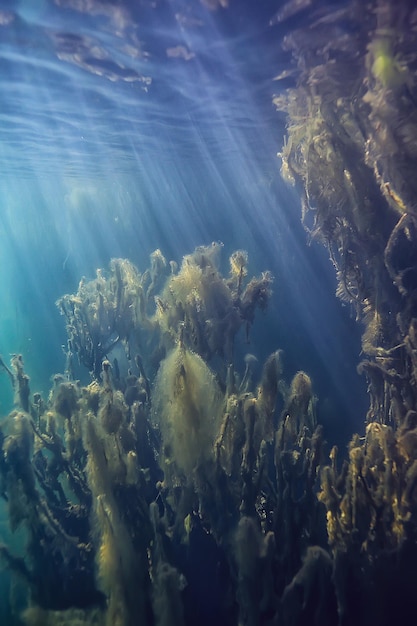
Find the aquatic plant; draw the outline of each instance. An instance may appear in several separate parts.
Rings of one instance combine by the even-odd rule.
[[[303,221],[310,234],[328,247],[338,278],[337,296],[351,305],[364,327],[362,345],[364,359],[358,370],[368,378],[370,403],[363,437],[354,434],[341,467],[336,447],[330,451],[330,465],[322,466],[320,500],[326,508],[328,542],[331,549],[335,598],[339,624],[390,623],[416,608],[408,581],[414,570],[416,522],[414,420],[417,403],[416,358],[416,205],[417,191],[414,173],[417,163],[417,64],[414,3],[406,1],[398,5],[382,0],[359,4],[352,2],[322,15],[312,3],[308,29],[301,28],[286,35],[283,44],[293,57],[295,82],[285,93],[276,95],[276,107],[287,114],[287,136],[281,154],[283,178],[301,188]],[[328,555],[321,557],[323,571],[329,569]]]
[[[25,556],[15,555],[4,545],[0,553],[5,564],[22,579],[30,594],[29,605],[22,618],[26,624],[66,622],[115,624],[146,623],[172,624],[173,612],[181,624],[183,576],[166,555],[170,527],[187,539],[195,525],[204,526],[207,522],[195,514],[200,500],[201,510],[211,508],[211,499],[220,500],[216,494],[220,468],[216,461],[216,447],[225,399],[220,379],[190,346],[198,299],[187,300],[187,289],[198,293],[205,311],[210,317],[210,333],[216,323],[223,342],[232,341],[229,327],[223,323],[226,305],[238,318],[233,337],[243,323],[252,322],[241,312],[239,296],[233,297],[243,284],[243,270],[237,285],[230,286],[213,264],[220,249],[210,245],[185,258],[179,272],[165,273],[167,265],[159,250],[151,256],[151,268],[140,274],[130,262],[113,259],[108,276],[98,270],[96,280],[81,282],[76,295],[65,295],[57,304],[66,319],[69,340],[65,375],[54,375],[52,390],[45,401],[39,393],[30,398],[29,380],[20,354],[13,357],[11,370],[1,361],[14,387],[16,408],[2,426],[0,463],[1,493],[6,501],[12,532],[23,527],[27,536]],[[158,335],[161,343],[159,370],[152,387],[145,370],[154,346],[145,343],[144,355],[131,356],[141,334]],[[166,338],[167,320],[150,311],[150,300],[155,296],[156,312],[169,293],[168,307],[174,311],[175,333]],[[67,365],[76,357],[90,372],[92,382],[84,387],[70,378],[74,368]],[[265,309],[270,282],[261,277],[259,290],[247,300]],[[125,348],[112,365],[106,357],[121,343]],[[214,493],[208,498],[205,491],[209,484]]]
[[[156,281],[156,267],[145,276],[139,275],[137,269],[126,259],[113,259],[110,264],[109,276],[105,276],[102,271],[98,269],[96,278],[91,281],[81,280],[76,294],[64,296],[57,301],[57,306],[66,319],[66,326],[68,337],[68,353],[77,354],[80,361],[96,378],[100,375],[102,361],[117,345],[127,340],[140,319],[145,316],[146,300],[144,289],[149,274],[152,281],[148,288]]]
[[[164,443],[165,465],[175,465],[188,478],[196,468],[206,462],[208,455],[212,454],[214,439],[217,431],[223,397],[218,384],[213,374],[200,356],[192,352],[183,345],[180,340],[177,347],[164,359],[160,366],[153,390],[153,407],[155,418],[159,425]],[[172,474],[172,468],[166,467],[164,474]]]
[[[217,354],[227,362],[233,361],[233,344],[236,334],[242,326],[250,327],[254,320],[255,310],[266,308],[271,292],[273,277],[269,271],[258,277],[252,277],[246,284],[247,268],[247,252],[239,250],[233,253],[230,258],[231,274],[230,281],[222,277],[218,267],[221,244],[214,243],[209,246],[200,246],[190,255],[185,256],[178,273],[173,273],[157,301],[157,310],[154,319],[164,336],[168,346],[172,346],[176,339],[180,323],[182,327],[182,342],[207,361]]]
[[[2,544],[0,557],[27,594],[26,606],[12,604],[16,624],[101,624],[177,626],[213,621],[250,626],[279,622],[283,624],[364,624],[380,611],[372,580],[388,586],[415,572],[417,430],[412,383],[390,366],[398,351],[408,353],[415,376],[416,324],[411,324],[405,344],[387,354],[374,345],[375,352],[362,365],[370,379],[371,402],[364,439],[354,435],[346,458],[339,464],[337,448],[331,449],[329,465],[325,459],[325,443],[311,377],[301,370],[286,383],[282,350],[274,350],[264,363],[258,382],[254,381],[256,357],[248,353],[241,363],[235,360],[233,347],[242,329],[253,323],[256,310],[265,310],[273,278],[267,273],[251,279],[247,254],[239,250],[231,256],[229,277],[221,276],[219,245],[198,248],[169,272],[160,252],[151,258],[151,269],[142,273],[122,259],[112,263],[108,277],[101,271],[93,282],[84,281],[75,296],[65,296],[58,303],[66,318],[71,354],[90,370],[91,382],[84,386],[71,378],[72,367],[54,378],[49,397],[31,396],[22,356],[14,356],[11,368],[0,361],[14,387],[16,407],[0,427],[0,492],[7,506],[11,531],[23,530],[27,542],[21,554]],[[198,590],[202,577],[215,581],[221,570],[221,584],[214,586],[210,610]],[[359,615],[355,598],[366,592],[367,610]],[[383,610],[391,620],[398,604],[385,601]],[[400,596],[408,610],[415,605],[402,589]],[[103,350],[117,354],[112,363]],[[393,258],[391,272],[398,272]]]
[[[92,280],[82,279],[76,294],[65,294],[58,302],[68,333],[65,373],[54,377],[49,397],[31,393],[22,355],[14,355],[10,367],[0,357],[0,365],[13,385],[15,408],[0,426],[0,494],[7,510],[11,532],[23,536],[23,549],[0,544],[0,557],[21,595],[11,593],[10,612],[15,624],[72,624],[184,626],[217,622],[243,626],[358,625],[404,623],[417,611],[415,583],[417,572],[417,355],[416,84],[415,8],[408,0],[399,7],[373,0],[362,4],[359,19],[357,2],[315,16],[315,3],[289,3],[278,13],[280,21],[299,7],[311,11],[309,28],[288,33],[283,44],[293,57],[296,83],[274,101],[287,114],[288,136],[281,153],[283,176],[303,190],[303,221],[311,236],[326,244],[336,267],[339,297],[351,305],[364,326],[362,371],[368,379],[370,401],[362,433],[353,435],[346,454],[325,442],[313,377],[300,370],[287,382],[281,350],[273,350],[256,378],[256,352],[239,359],[236,344],[245,340],[258,313],[266,310],[274,278],[268,271],[253,278],[247,253],[240,249],[231,254],[226,277],[221,271],[222,244],[203,245],[184,257],[179,266],[156,249],[143,273],[127,260],[115,259]],[[76,382],[77,360],[90,374],[89,385]],[[206,598],[199,590],[210,585]]]
[[[401,10],[384,1],[370,1],[358,12],[356,3],[348,3],[341,11],[329,12],[325,20],[312,14],[309,29],[296,30],[285,37],[284,46],[291,53],[298,72],[297,84],[275,100],[277,107],[287,113],[287,138],[281,154],[284,177],[299,182],[303,190],[303,219],[312,236],[322,241],[328,248],[337,272],[339,297],[351,305],[364,326],[363,349],[365,360],[360,369],[368,376],[372,395],[380,397],[380,386],[385,386],[388,394],[368,415],[368,419],[391,423],[393,419],[401,421],[417,400],[415,375],[409,339],[416,303],[416,206],[417,190],[414,172],[417,165],[417,60],[414,29],[410,26],[415,18],[413,2],[402,3]],[[348,33],[343,34],[338,28],[341,18],[348,26]]]

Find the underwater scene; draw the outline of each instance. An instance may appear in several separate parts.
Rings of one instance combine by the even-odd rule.
[[[1,0],[0,17],[0,625],[9,626],[385,626],[413,623],[417,614],[417,3],[409,0]]]

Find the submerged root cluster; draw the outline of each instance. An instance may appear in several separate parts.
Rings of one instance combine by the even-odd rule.
[[[334,599],[338,612],[337,624],[393,623],[417,609],[409,579],[416,576],[416,452],[415,439],[417,399],[416,337],[417,319],[417,189],[415,172],[417,164],[417,54],[415,2],[407,0],[398,4],[383,0],[372,0],[361,3],[353,1],[324,11],[320,3],[287,2],[275,17],[279,23],[301,10],[300,27],[285,36],[284,48],[292,56],[293,68],[277,78],[285,82],[290,75],[292,84],[274,97],[276,107],[287,114],[287,137],[281,152],[282,177],[302,190],[303,223],[311,236],[328,246],[338,280],[337,295],[351,305],[364,328],[362,344],[364,359],[358,370],[368,378],[370,402],[364,437],[353,436],[347,458],[339,465],[336,447],[330,452],[330,464],[322,467],[319,500],[325,505],[328,545],[330,549]],[[283,597],[284,605],[295,596],[295,578]],[[310,554],[300,572],[309,571]],[[322,563],[323,572],[329,566],[328,553]],[[311,595],[307,590],[302,600],[309,605]]]
[[[303,191],[303,220],[311,235],[327,245],[337,270],[339,297],[353,306],[364,327],[363,350],[366,360],[361,367],[368,378],[372,397],[378,396],[381,400],[378,406],[373,402],[367,420],[391,425],[401,423],[408,411],[416,407],[417,373],[412,345],[417,308],[417,188],[415,172],[417,165],[417,89],[416,16],[414,2],[406,1],[397,6],[385,0],[373,0],[363,3],[349,2],[341,10],[329,10],[325,17],[311,5],[308,29],[301,28],[285,36],[284,45],[293,58],[297,84],[275,98],[277,108],[286,112],[288,137],[281,153],[283,175],[288,180],[299,183]]]

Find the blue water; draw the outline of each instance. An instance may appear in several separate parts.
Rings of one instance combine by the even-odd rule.
[[[341,416],[332,436],[343,439],[363,419],[364,383],[355,372],[360,350],[359,333],[349,311],[335,299],[333,269],[325,252],[316,244],[309,246],[300,222],[300,198],[280,179],[277,153],[282,145],[285,120],[277,114],[271,102],[278,85],[272,80],[288,62],[280,46],[281,29],[268,24],[276,10],[272,1],[256,8],[250,3],[212,10],[202,3],[109,3],[55,0],[40,2],[3,2],[0,17],[1,108],[0,141],[0,274],[2,302],[0,313],[0,352],[7,360],[10,353],[23,353],[33,390],[48,390],[51,375],[63,369],[64,324],[53,303],[62,294],[75,291],[81,276],[93,277],[97,267],[106,267],[112,257],[126,257],[144,269],[150,252],[159,247],[168,258],[178,260],[201,244],[223,241],[225,268],[229,252],[237,248],[247,249],[252,273],[270,269],[275,277],[273,302],[267,315],[253,330],[250,348],[260,359],[278,347],[285,349],[288,376],[300,368],[309,371],[322,402],[323,420],[331,419],[325,412]],[[6,374],[1,374],[0,409],[3,415],[10,409],[11,395]]]
[[[279,86],[273,79],[289,63],[281,48],[282,26],[269,24],[276,11],[276,2],[240,2],[236,8],[201,2],[96,2],[92,0],[2,0],[0,16],[0,353],[7,363],[12,353],[22,353],[33,391],[49,392],[51,376],[65,369],[65,324],[54,303],[63,294],[76,292],[81,277],[93,278],[98,267],[106,268],[113,257],[127,257],[141,269],[147,268],[149,254],[159,247],[167,258],[178,261],[197,246],[220,240],[224,244],[223,267],[226,272],[228,256],[235,248],[248,250],[251,275],[269,269],[275,277],[273,298],[266,314],[258,316],[247,345],[242,334],[237,354],[254,353],[260,365],[277,348],[284,349],[286,380],[301,369],[310,373],[319,402],[318,414],[328,439],[345,447],[351,433],[361,428],[367,405],[364,380],[355,372],[360,353],[360,331],[349,309],[336,300],[334,270],[326,252],[317,243],[310,244],[300,221],[300,195],[281,180],[277,155],[283,142],[286,121],[278,115],[271,101]],[[0,370],[0,417],[6,416],[13,406],[13,395],[7,374]],[[0,540],[11,541],[0,511]]]

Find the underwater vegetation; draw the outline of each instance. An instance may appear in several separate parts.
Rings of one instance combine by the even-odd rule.
[[[100,270],[92,281],[82,280],[76,294],[63,296],[57,303],[66,321],[68,340],[65,374],[55,376],[48,398],[30,394],[30,382],[21,355],[13,356],[10,367],[0,360],[15,390],[15,408],[0,426],[0,493],[6,504],[11,531],[23,533],[24,551],[0,544],[0,559],[12,575],[8,624],[65,624],[177,626],[212,623],[254,626],[262,624],[361,624],[378,617],[382,624],[415,604],[412,583],[417,553],[417,412],[410,409],[401,423],[369,419],[364,438],[354,435],[346,457],[339,462],[337,448],[328,449],[317,416],[317,401],[310,376],[301,370],[287,384],[282,350],[271,352],[254,382],[256,358],[250,354],[236,364],[236,341],[246,341],[257,312],[266,310],[274,277],[268,272],[250,278],[248,256],[242,249],[232,254],[228,276],[221,275],[221,244],[212,244],[184,257],[181,266],[167,262],[159,250],[151,255],[149,268],[142,273],[127,260],[113,259],[107,272]],[[73,377],[77,366],[89,370],[90,383],[83,385]],[[381,600],[381,588],[396,589]]]
[[[309,3],[308,28],[295,29],[284,37],[283,47],[292,57],[292,70],[277,77],[284,89],[274,99],[277,109],[286,113],[287,136],[281,152],[282,176],[302,193],[302,220],[312,239],[320,240],[328,249],[338,278],[337,295],[351,306],[363,328],[362,361],[357,369],[367,377],[370,403],[362,436],[354,435],[348,447],[348,458],[340,465],[336,447],[330,451],[330,465],[321,468],[319,500],[325,505],[328,544],[333,560],[333,581],[338,607],[338,624],[392,623],[410,616],[416,609],[412,580],[416,579],[417,450],[415,446],[417,407],[417,192],[415,172],[417,165],[417,14],[414,2],[407,0],[398,4],[382,0],[367,2],[352,2],[325,12],[315,3]]]
[[[402,426],[409,410],[415,410],[417,398],[416,341],[417,287],[417,187],[415,174],[417,163],[417,63],[416,31],[417,16],[414,2],[406,0],[396,5],[385,0],[375,0],[371,2],[349,2],[342,8],[326,14],[312,13],[308,27],[287,34],[282,45],[292,55],[294,84],[274,98],[277,108],[287,114],[287,138],[280,154],[284,179],[298,186],[302,195],[303,221],[311,236],[326,245],[337,272],[339,297],[353,308],[364,328],[362,345],[364,360],[360,367],[368,378],[372,401],[367,421]]]
[[[76,293],[65,295],[56,303],[65,321],[68,338],[64,373],[55,375],[48,398],[32,393],[21,354],[0,365],[13,385],[16,406],[0,425],[0,495],[7,509],[10,531],[24,538],[24,550],[5,542],[0,545],[0,562],[11,573],[8,625],[184,626],[211,624],[245,626],[338,626],[407,623],[417,611],[417,188],[417,14],[412,0],[399,3],[354,1],[324,13],[316,2],[289,2],[274,19],[280,23],[300,10],[307,12],[309,27],[287,33],[283,42],[294,63],[289,87],[286,73],[274,103],[287,117],[287,138],[281,153],[283,177],[299,188],[303,202],[303,222],[313,238],[327,245],[338,276],[338,295],[352,308],[363,327],[363,359],[359,367],[369,382],[369,406],[362,432],[354,434],[345,451],[325,441],[312,377],[300,370],[288,381],[282,352],[277,345],[257,372],[255,355],[237,356],[259,316],[266,313],[274,279],[269,271],[252,277],[247,252],[236,250],[223,273],[221,244],[198,247],[178,265],[155,250],[144,272],[125,259],[114,259],[91,280],[82,279]],[[80,372],[89,374],[87,384],[76,379]]]
[[[56,375],[48,398],[31,393],[21,354],[13,356],[10,367],[1,361],[14,387],[16,407],[1,425],[0,492],[6,502],[11,532],[23,531],[26,546],[22,555],[1,544],[0,557],[24,590],[26,610],[16,610],[14,621],[27,624],[72,623],[125,625],[132,624],[187,624],[195,619],[184,596],[189,585],[185,572],[195,542],[204,538],[219,549],[226,570],[236,566],[227,559],[223,544],[234,554],[235,534],[242,517],[255,515],[257,495],[252,483],[259,450],[268,442],[271,456],[274,433],[274,411],[282,369],[280,351],[268,358],[257,390],[250,380],[255,357],[247,355],[242,376],[233,370],[234,341],[240,328],[247,339],[257,310],[266,310],[274,277],[268,272],[248,279],[248,257],[245,251],[236,251],[230,258],[230,272],[226,278],[219,271],[221,246],[215,243],[184,257],[180,268],[174,263],[168,264],[159,249],[151,255],[149,269],[141,273],[128,260],[112,259],[108,272],[98,271],[94,280],[81,280],[76,294],[63,296],[56,304],[65,318],[68,337],[65,373]],[[73,373],[81,366],[89,371],[91,383],[83,387]],[[237,615],[237,605],[219,596],[226,614]],[[307,402],[313,393],[308,387]],[[298,392],[288,390],[293,399]]]

